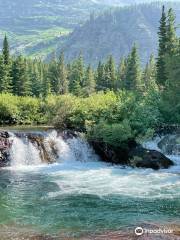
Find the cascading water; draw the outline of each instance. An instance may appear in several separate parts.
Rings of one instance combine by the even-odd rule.
[[[11,165],[12,167],[25,166],[39,165],[43,163],[51,163],[55,162],[59,163],[80,161],[81,162],[85,162],[98,160],[98,157],[94,153],[92,149],[88,144],[88,143],[80,138],[70,138],[65,141],[56,131],[53,131],[49,133],[44,133],[42,137],[36,136],[36,133],[30,134],[32,133],[25,133],[18,136],[14,133],[10,133],[11,137],[10,141],[12,142],[12,146],[10,151]]]
[[[11,167],[1,170],[0,175],[0,217],[0,231],[2,226],[6,226],[8,230],[13,226],[13,232],[17,232],[23,228],[42,233],[56,234],[60,234],[60,240],[62,232],[66,236],[78,236],[88,233],[129,229],[146,224],[158,224],[170,225],[173,223],[179,224],[179,217],[180,181],[179,177],[180,169],[180,155],[171,155],[172,160],[175,160],[177,165],[169,169],[164,169],[159,171],[155,171],[150,169],[135,169],[127,167],[115,166],[106,163],[100,162],[98,158],[90,146],[82,138],[70,138],[66,139],[61,136],[55,131],[41,133],[11,134],[11,139],[13,143],[11,150]],[[159,143],[163,138],[159,138],[144,144],[148,149],[159,149]],[[49,164],[49,159],[51,159],[53,164]]]
[[[10,151],[11,165],[12,166],[16,167],[19,166],[32,165],[36,165],[41,164],[41,162],[40,155],[38,150],[26,137],[24,138],[19,138],[17,137],[13,134],[11,134],[11,140],[13,143]]]

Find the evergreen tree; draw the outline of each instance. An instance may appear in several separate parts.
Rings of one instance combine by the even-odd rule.
[[[166,91],[163,92],[162,105],[161,110],[162,108],[163,115],[167,122],[176,123],[176,122],[180,123],[180,64],[179,66],[180,60],[180,54],[176,54],[169,58],[167,64],[167,70],[168,72],[166,86]]]
[[[125,83],[127,71],[127,60],[124,58],[122,58],[122,60],[120,62],[117,73],[117,81],[116,85],[117,89],[121,89],[125,88]]]
[[[48,68],[45,64],[43,67],[43,73],[42,88],[42,96],[45,97],[51,94],[51,86],[50,81],[48,75],[49,77],[48,72]]]
[[[30,85],[28,73],[26,62],[22,56],[18,56],[13,62],[12,70],[13,82],[13,93],[16,95],[21,96],[25,96],[30,95],[31,90],[30,89]]]
[[[134,45],[130,54],[128,57],[127,62],[127,69],[125,83],[125,88],[128,90],[137,90],[141,89],[142,85],[141,80],[141,73],[140,62],[138,53],[136,45]]]
[[[171,7],[168,12],[167,23],[167,49],[166,53],[171,56],[176,52],[178,46],[178,42],[176,34],[175,23],[175,16]]]
[[[1,61],[2,70],[1,73],[2,71],[4,75],[2,76],[1,74],[1,78],[3,78],[3,85],[2,89],[3,87],[3,92],[7,92],[7,93],[12,91],[12,83],[11,70],[11,66],[10,53],[8,40],[6,35],[5,35],[3,43],[2,55],[3,59],[2,57],[3,64]]]
[[[103,63],[99,62],[96,73],[96,89],[99,91],[101,91],[105,89],[105,67]]]
[[[104,89],[108,89],[115,90],[116,86],[116,73],[115,62],[111,54],[108,59],[105,65],[104,84]]]
[[[60,58],[58,64],[58,72],[57,87],[58,94],[64,94],[68,92],[68,79],[66,66],[64,60],[64,53],[62,52],[60,56]]]
[[[42,92],[42,84],[40,79],[40,75],[38,67],[37,61],[35,61],[32,63],[30,77],[31,91],[31,95],[35,97],[40,97],[40,96]]]
[[[89,65],[86,71],[85,81],[84,86],[84,92],[85,96],[89,96],[93,93],[94,93],[96,88],[96,84],[94,76],[94,73],[90,65]]]
[[[2,52],[4,60],[4,64],[6,65],[10,64],[10,53],[8,40],[6,35],[5,35],[3,43],[3,47]]]
[[[145,90],[152,89],[153,89],[157,88],[156,79],[156,64],[155,59],[153,55],[151,55],[150,58],[149,62],[146,65],[143,75],[143,79],[142,79]]]
[[[50,63],[48,69],[48,75],[47,75],[49,83],[50,83],[51,89],[51,93],[53,94],[57,94],[58,92],[58,72],[57,63],[55,59],[53,59]]]
[[[71,70],[70,81],[69,86],[70,92],[78,96],[82,95],[82,88],[84,85],[84,64],[82,55],[80,55],[78,59],[77,59],[72,63]]]
[[[158,51],[157,68],[157,81],[160,86],[164,86],[166,82],[167,78],[166,73],[166,62],[165,57],[166,59],[167,43],[167,28],[166,21],[167,19],[165,11],[165,7],[163,6],[162,10],[162,14],[160,22],[159,33],[158,31],[159,39],[159,47]]]
[[[3,92],[7,92],[7,90],[9,86],[7,86],[7,81],[4,79],[6,79],[5,75],[6,77],[6,67],[4,63],[4,60],[3,56],[0,56],[0,90],[1,94]]]
[[[116,90],[116,71],[115,62],[113,56],[111,55],[108,62],[109,68],[110,79],[111,83],[110,86],[111,84],[110,89],[112,90]]]

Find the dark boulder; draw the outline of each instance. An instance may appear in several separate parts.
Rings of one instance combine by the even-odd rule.
[[[90,143],[93,147],[96,153],[97,154],[101,157],[102,161],[109,162],[115,164],[125,165],[133,167],[144,168],[150,168],[156,170],[169,168],[169,167],[174,165],[174,163],[160,152],[153,150],[148,150],[144,148],[143,147],[132,140],[129,141],[125,143],[124,144],[123,142],[121,147],[116,148],[102,142],[92,141]]]
[[[129,163],[128,158],[128,149],[127,147],[117,148],[113,148],[107,144],[102,142],[95,141],[91,141],[90,144],[94,149],[96,153],[96,154],[100,156],[102,160],[103,161],[115,164],[127,165]]]
[[[142,168],[150,168],[156,170],[163,169],[167,169],[175,164],[171,161],[171,160],[161,153],[155,150],[148,150],[142,147],[138,147],[133,149],[132,149],[129,154],[130,164],[131,165],[135,167]]]

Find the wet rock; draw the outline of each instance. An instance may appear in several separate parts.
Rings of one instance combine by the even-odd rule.
[[[9,151],[11,147],[12,144],[10,140],[9,139],[9,133],[5,131],[1,131],[0,134],[0,167],[4,167],[9,165],[10,164]]]
[[[167,169],[175,164],[169,159],[161,153],[155,150],[148,150],[142,147],[138,147],[133,149],[132,149],[129,154],[130,161],[130,165],[140,168],[150,168],[156,170],[163,169]]]
[[[111,163],[116,164],[126,165],[129,164],[128,149],[127,147],[118,148],[114,148],[105,143],[96,141],[91,141],[90,144],[94,149],[97,155],[99,155],[103,161]]]
[[[135,141],[131,140],[129,142],[123,143],[121,147],[117,148],[111,146],[101,142],[91,141],[90,143],[93,147],[96,153],[97,154],[101,157],[102,161],[109,162],[115,164],[125,165],[134,167],[143,168],[150,168],[156,170],[169,168],[169,167],[174,165],[174,163],[160,152],[153,150],[148,150],[139,145],[135,142]]]
[[[40,136],[31,135],[27,135],[27,137],[32,143],[34,145],[38,148],[42,162],[51,164],[55,162],[57,157],[57,150],[55,148],[55,144],[53,142],[47,143],[46,142],[44,137]]]

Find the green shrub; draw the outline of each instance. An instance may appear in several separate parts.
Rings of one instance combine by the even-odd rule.
[[[121,146],[123,142],[125,142],[129,139],[135,138],[134,137],[134,135],[128,120],[124,120],[123,122],[119,123],[110,124],[104,123],[103,122],[95,126],[92,132],[90,133],[92,134],[91,136],[93,139],[103,141],[103,142],[113,146],[117,147]]]

